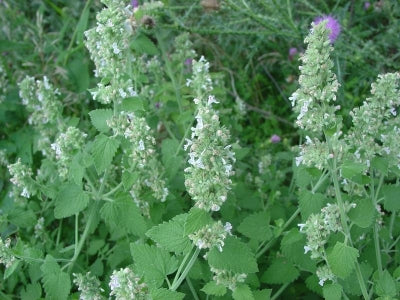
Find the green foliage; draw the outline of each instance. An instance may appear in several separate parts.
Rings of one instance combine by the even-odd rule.
[[[328,284],[323,287],[323,295],[326,300],[338,300],[342,299],[342,287],[338,284]]]
[[[260,213],[255,213],[245,218],[238,228],[238,231],[249,238],[258,241],[264,241],[268,240],[272,237],[272,233],[269,226],[269,215],[264,212],[258,212]]]
[[[227,290],[227,288],[226,287],[222,285],[218,285],[215,281],[211,281],[207,283],[201,290],[202,291],[208,295],[217,296],[222,296],[226,294]]]
[[[288,283],[292,282],[297,279],[300,273],[299,273],[298,269],[295,268],[292,263],[285,259],[281,258],[276,258],[272,263],[262,275],[261,281],[270,284],[281,284]]]
[[[100,134],[95,139],[92,146],[92,153],[95,167],[98,173],[102,173],[111,163],[114,157],[119,146],[119,142],[117,139]]]
[[[82,188],[74,183],[65,183],[61,188],[57,196],[55,203],[54,216],[57,218],[65,218],[71,216],[80,212],[86,208],[89,202],[89,196],[82,189]]]
[[[340,242],[337,242],[331,252],[329,253],[327,258],[331,269],[334,274],[339,277],[344,279],[348,277],[354,269],[356,262],[357,258],[359,254],[358,250],[352,247],[346,245]]]
[[[105,133],[109,131],[110,129],[107,124],[107,120],[111,119],[113,113],[111,109],[97,109],[90,112],[89,113],[93,126],[99,131]]]
[[[47,298],[52,299],[67,299],[71,288],[71,284],[69,275],[61,270],[54,258],[52,256],[48,255],[45,260],[43,264],[40,268],[43,273],[43,277],[42,280],[45,292],[46,292]]]
[[[212,249],[208,254],[208,261],[211,266],[217,269],[227,270],[236,273],[254,273],[258,271],[257,263],[254,255],[246,244],[242,242],[238,239],[233,237],[227,237],[222,252],[215,248]]]

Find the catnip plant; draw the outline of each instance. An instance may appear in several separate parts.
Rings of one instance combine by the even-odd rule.
[[[334,65],[330,57],[333,48],[329,39],[329,31],[325,21],[313,25],[310,34],[304,41],[309,45],[301,59],[302,63],[299,81],[300,87],[291,97],[293,108],[298,114],[296,124],[308,134],[296,160],[296,165],[316,168],[323,177],[328,176],[329,183],[326,187],[326,193],[317,197],[314,190],[301,200],[311,209],[305,215],[305,223],[299,224],[300,232],[306,234],[306,244],[303,251],[311,254],[311,258],[317,262],[316,275],[325,297],[330,298],[334,294],[347,299],[349,294],[371,299],[373,295],[393,297],[394,293],[389,290],[382,289],[382,285],[395,283],[390,270],[382,257],[388,255],[389,246],[380,233],[385,222],[391,223],[396,218],[395,201],[392,193],[399,188],[395,185],[385,183],[385,179],[389,180],[399,173],[397,146],[391,142],[398,135],[397,116],[396,110],[399,104],[399,73],[391,73],[379,76],[377,82],[372,84],[371,97],[366,99],[362,105],[353,109],[350,114],[353,126],[344,134],[342,118],[338,113],[340,106],[336,104],[339,85],[333,72]],[[366,260],[366,253],[372,246],[376,257]],[[385,208],[389,213],[388,217],[382,213],[382,201]]]

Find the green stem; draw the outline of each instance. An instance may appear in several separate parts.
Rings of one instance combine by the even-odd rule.
[[[278,238],[291,223],[299,214],[300,212],[300,208],[297,208],[297,209],[283,226],[276,236],[267,243],[262,249],[257,252],[256,257],[257,259],[263,255],[269,248],[273,246]],[[311,192],[313,193],[317,192],[320,186],[324,183],[327,178],[329,174],[330,173],[323,173],[314,187],[313,187]]]
[[[347,216],[346,214],[343,200],[341,196],[340,188],[337,175],[337,166],[336,157],[334,157],[332,165],[330,169],[331,176],[333,181],[336,198],[338,204],[341,222],[345,235],[345,239],[349,241],[350,246],[353,247],[350,231],[347,222]],[[370,299],[365,284],[358,261],[356,259],[356,267],[355,265],[356,275],[359,283],[364,299]]]
[[[185,268],[181,275],[176,282],[174,281],[171,287],[171,290],[174,291],[177,289],[186,277],[191,268],[195,262],[200,252],[200,248],[196,248],[195,253],[194,251],[193,255],[188,263]]]
[[[381,255],[379,240],[379,235],[378,230],[379,232],[378,224],[374,223],[373,230],[374,241],[376,260],[377,260],[378,272],[381,277],[383,275],[383,271]],[[373,179],[371,177],[371,196],[373,207],[375,208],[377,204],[377,198],[379,194],[380,189],[383,183],[384,177],[385,176],[381,175],[378,186],[377,191],[375,192]]]
[[[187,283],[194,299],[195,300],[199,300],[199,298],[197,294],[195,289],[194,288],[192,283],[189,277],[187,277],[186,280]]]
[[[290,283],[287,283],[283,284],[280,288],[270,299],[273,300],[277,299],[287,287]]]
[[[116,192],[116,191],[122,187],[123,183],[121,181],[117,186],[108,192],[102,195],[102,197],[107,197],[111,195]]]
[[[173,283],[175,283],[179,277],[181,273],[181,271],[190,255],[191,252],[193,248],[193,246],[192,246],[191,250],[186,254],[181,263],[176,273],[174,278]]]
[[[89,217],[87,222],[83,233],[76,248],[75,249],[74,255],[69,263],[68,272],[69,273],[71,272],[74,265],[82,249],[83,245],[88,237],[89,231],[95,218],[96,212],[97,214],[97,209],[98,203],[96,203],[92,208],[90,212]]]

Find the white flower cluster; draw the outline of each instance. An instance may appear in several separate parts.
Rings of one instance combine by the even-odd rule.
[[[228,221],[224,226],[221,221],[219,221],[212,224],[207,225],[202,228],[194,233],[189,235],[189,239],[192,240],[195,245],[200,249],[210,249],[215,247],[221,252],[223,251],[224,241],[227,235],[231,235],[232,226]]]
[[[31,168],[23,164],[19,158],[14,164],[8,165],[8,169],[11,176],[10,180],[13,184],[13,194],[15,197],[20,196],[25,198],[29,198],[36,193],[36,189],[32,177],[33,174]]]
[[[400,104],[400,73],[390,73],[383,75],[379,75],[377,81],[371,85],[371,96],[365,100],[362,106],[355,108],[350,112],[353,122],[353,126],[346,137],[347,142],[351,145],[354,150],[354,157],[357,161],[365,163],[369,167],[371,160],[377,155],[390,158],[389,161],[391,165],[396,166],[400,169],[400,143],[399,139],[400,129],[400,119],[397,114],[397,110]]]
[[[66,177],[68,170],[68,166],[72,159],[73,155],[80,150],[84,143],[84,141],[87,135],[75,127],[68,127],[65,133],[61,133],[53,144],[50,145],[52,150],[57,164],[60,177]]]
[[[61,117],[62,103],[56,98],[59,94],[58,90],[53,88],[45,75],[42,81],[38,80],[35,81],[33,77],[27,76],[24,80],[19,83],[20,92],[19,93],[23,103],[31,114],[28,120],[29,124],[35,126],[40,134],[37,147],[45,155],[47,155],[50,147],[50,139],[53,138],[59,129],[59,121]]]
[[[197,97],[199,97],[205,93],[211,92],[213,88],[211,78],[209,72],[209,62],[203,56],[197,61],[193,60],[192,65],[192,70],[193,74],[191,79],[187,79],[186,85],[193,88],[196,93]]]
[[[231,149],[231,145],[228,145],[230,136],[228,129],[220,126],[218,113],[212,107],[212,103],[218,103],[213,96],[209,96],[207,100],[203,99],[194,99],[195,104],[197,104],[196,127],[192,127],[192,132],[191,139],[187,139],[184,147],[185,151],[189,148],[189,167],[185,169],[186,175],[185,185],[189,193],[196,203],[197,207],[206,210],[218,211],[226,199],[232,182],[229,178],[234,174],[233,167],[235,160],[234,154]]]
[[[305,224],[298,224],[300,231],[305,233],[307,236],[307,244],[304,248],[306,253],[310,251],[312,259],[324,258],[325,254],[324,246],[327,242],[329,235],[334,232],[342,231],[342,227],[340,219],[340,213],[339,208],[337,204],[332,204],[328,203],[321,211],[319,214],[312,214],[308,219]],[[354,203],[350,204],[345,202],[345,208],[346,214],[350,209],[355,207]]]
[[[140,198],[145,191],[149,189],[152,191],[154,197],[163,203],[168,195],[168,189],[165,182],[162,178],[163,171],[164,171],[162,166],[157,158],[155,146],[156,146],[156,141],[145,119],[146,118],[136,116],[132,113],[121,112],[118,116],[115,116],[107,122],[108,126],[113,130],[115,136],[122,136],[128,140],[130,144],[129,153],[125,153],[129,156],[129,168],[139,173],[139,175],[132,188],[131,194],[135,201],[136,202],[141,202]]]
[[[114,295],[117,300],[127,300],[132,299],[147,300],[151,300],[149,293],[147,285],[145,283],[141,282],[141,278],[134,273],[131,268],[125,268],[118,271],[113,271],[111,276],[109,285],[111,290],[110,296]]]
[[[326,26],[326,22],[322,22],[317,25],[313,25],[310,34],[306,37],[305,42],[308,46],[304,54],[300,59],[303,65],[299,67],[301,73],[299,80],[300,87],[290,98],[294,110],[298,115],[296,123],[299,127],[318,134],[322,133],[325,129],[337,126],[339,120],[335,117],[335,111],[341,108],[330,104],[336,101],[336,95],[339,85],[335,75],[332,71],[333,63],[330,58],[330,54],[333,50],[329,38],[329,30]]]
[[[319,285],[322,286],[324,285],[325,281],[330,280],[330,281],[334,281],[336,277],[335,276],[332,272],[330,268],[326,265],[321,265],[323,266],[319,266],[316,271],[316,274],[319,280]]]
[[[328,203],[321,211],[319,214],[312,214],[308,219],[305,224],[298,224],[300,231],[305,233],[307,237],[307,243],[304,247],[305,253],[311,252],[311,259],[322,259],[325,263],[322,263],[317,269],[317,275],[320,280],[319,283],[322,286],[326,280],[332,280],[335,278],[332,272],[326,262],[326,257],[325,246],[331,233],[343,231],[342,224],[341,226],[340,211],[338,205]],[[354,203],[350,204],[346,202],[344,206],[346,214],[350,209],[355,207]]]
[[[96,15],[97,22],[96,27],[85,32],[86,40],[85,44],[89,51],[90,56],[96,67],[95,76],[104,78],[113,77],[117,78],[125,74],[126,63],[129,58],[127,51],[129,48],[129,37],[132,32],[129,22],[132,13],[128,6],[121,0],[101,0],[107,7]]]
[[[241,274],[230,272],[232,271],[218,269],[211,267],[211,271],[214,273],[213,278],[213,279],[218,285],[222,285],[228,288],[233,291],[235,290],[238,283],[243,283],[247,277],[247,274],[241,273]]]
[[[89,272],[84,275],[80,274],[73,274],[74,278],[73,283],[78,286],[78,290],[80,293],[79,300],[99,300],[106,299],[100,293],[105,291],[100,286],[100,282],[96,277],[92,275]]]
[[[16,260],[15,256],[13,254],[10,245],[11,247],[11,241],[10,239],[6,239],[4,243],[1,237],[0,239],[0,264],[4,264],[6,268],[9,268]]]
[[[98,101],[103,104],[108,104],[114,102],[121,103],[123,99],[130,97],[136,97],[138,92],[133,88],[134,84],[133,84],[132,80],[129,79],[125,81],[120,81],[115,84],[106,84],[100,81],[97,85],[97,88],[90,91],[92,96],[94,100]]]

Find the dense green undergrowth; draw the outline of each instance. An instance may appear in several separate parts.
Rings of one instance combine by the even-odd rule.
[[[116,0],[60,1],[4,1],[0,2],[0,229],[0,299],[9,299],[397,299],[400,289],[400,228],[399,224],[400,132],[400,60],[399,55],[400,5],[395,1],[211,1],[130,1]]]

